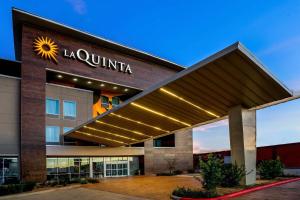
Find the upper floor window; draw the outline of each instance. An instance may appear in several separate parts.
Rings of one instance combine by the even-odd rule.
[[[77,113],[76,110],[76,102],[74,101],[63,101],[63,111],[64,117],[68,117],[75,118]]]
[[[65,133],[73,129],[72,127],[63,127],[63,133]]]
[[[159,137],[161,138],[157,138],[153,140],[153,146],[156,147],[175,147],[175,136],[174,134],[170,134],[170,135]]]
[[[112,106],[114,107],[119,105],[120,101],[119,97],[112,97]]]
[[[57,99],[46,98],[46,114],[55,115],[59,115],[59,100]]]
[[[46,143],[59,143],[60,139],[60,127],[58,126],[46,126]]]
[[[108,109],[109,107],[109,98],[106,96],[101,96],[101,106]]]

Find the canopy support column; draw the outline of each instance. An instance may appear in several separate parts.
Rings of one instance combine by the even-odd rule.
[[[256,178],[256,110],[249,110],[245,109],[240,106],[232,107],[229,113],[229,126],[230,134],[231,156],[232,164],[236,163],[240,166],[245,166],[246,173],[245,177],[241,181],[241,185],[250,185],[255,184]]]

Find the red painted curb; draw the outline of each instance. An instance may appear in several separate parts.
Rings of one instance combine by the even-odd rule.
[[[258,186],[251,188],[246,189],[236,192],[235,192],[218,197],[212,198],[180,198],[180,200],[224,200],[229,198],[241,196],[248,193],[265,189],[276,186],[300,180],[300,178],[294,178],[292,179],[284,180],[268,184],[260,186]]]

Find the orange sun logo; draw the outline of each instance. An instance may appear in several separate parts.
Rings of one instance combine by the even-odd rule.
[[[45,37],[37,37],[34,41],[33,43],[34,51],[44,59],[46,59],[54,61],[56,63],[58,63],[57,59],[58,51],[58,47],[55,43],[54,41],[49,38]]]

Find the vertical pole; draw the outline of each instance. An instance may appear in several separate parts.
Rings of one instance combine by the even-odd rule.
[[[231,156],[233,165],[235,163],[240,166],[244,166],[246,171],[246,175],[241,182],[242,185],[250,185],[255,184],[256,178],[256,110],[251,110],[243,109],[240,105],[232,108],[229,112],[229,126],[230,136]]]

